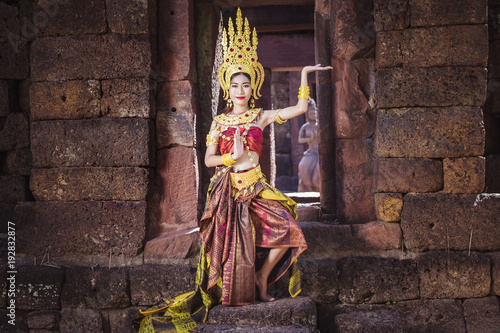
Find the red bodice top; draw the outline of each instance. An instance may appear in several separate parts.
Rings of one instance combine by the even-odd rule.
[[[247,143],[249,149],[257,153],[260,157],[262,152],[263,140],[263,132],[261,128],[256,126],[251,126],[248,130],[246,137]],[[234,140],[233,140],[236,128],[231,127],[222,132],[222,135],[229,139],[231,140],[221,139],[219,144],[220,150],[221,155],[225,154],[229,152],[234,152]],[[239,128],[240,132],[242,136],[246,128]]]

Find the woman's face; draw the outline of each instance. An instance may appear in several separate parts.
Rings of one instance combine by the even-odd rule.
[[[229,91],[229,96],[235,106],[248,106],[248,104],[252,94],[252,90],[251,86],[250,81],[245,75],[239,74],[232,79]]]

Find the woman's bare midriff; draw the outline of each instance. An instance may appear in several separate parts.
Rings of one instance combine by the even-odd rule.
[[[248,152],[246,149],[244,153],[237,161],[233,166],[233,172],[238,172],[253,169],[255,164],[255,166],[259,165],[259,155],[255,152],[250,150],[251,156],[248,156]],[[250,158],[254,159],[252,160],[254,161],[250,161]]]

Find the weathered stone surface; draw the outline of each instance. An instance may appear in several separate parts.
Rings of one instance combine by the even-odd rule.
[[[128,306],[130,302],[130,298],[128,294],[128,273],[126,268],[82,267],[69,267],[66,271],[66,278],[62,292],[61,301],[63,308],[118,308]]]
[[[104,0],[82,1],[65,1],[43,0],[37,0],[33,18],[38,36],[82,35],[87,34],[101,34],[106,32],[106,9]]]
[[[349,0],[340,2],[333,2],[330,13],[332,25],[331,28],[330,39],[332,42],[332,56],[339,59],[348,60],[362,57],[372,52],[375,41],[375,33],[373,29],[373,1],[364,0],[360,1]]]
[[[306,327],[315,333],[317,322],[316,307],[312,299],[298,296],[294,298],[288,298],[270,302],[257,303],[252,305],[233,307],[221,306],[217,306],[210,310],[209,315],[208,323],[242,325],[255,325],[278,326],[299,324]]]
[[[26,196],[26,178],[22,176],[7,175],[9,176],[0,176],[0,203],[14,204],[20,201],[24,201]]]
[[[451,159],[447,158],[443,159],[444,181],[444,192],[449,193],[481,193],[485,187],[485,158],[481,156],[476,157],[456,158]]]
[[[31,123],[31,146],[34,167],[89,166],[150,166],[154,165],[153,144],[153,123],[148,119],[93,119],[91,120],[66,120],[35,122]]]
[[[3,80],[0,80],[0,117],[5,117],[9,114],[10,110],[9,105],[9,91],[7,81]],[[0,3],[0,7],[2,4],[4,3]]]
[[[467,330],[468,333],[473,333],[494,332],[500,328],[500,313],[499,302],[497,298],[493,296],[477,299],[466,299],[463,303],[464,314]]]
[[[500,62],[499,60],[500,56],[498,53],[500,49],[500,40],[489,40],[489,51],[488,56],[489,60],[488,65],[488,77],[490,78],[489,87],[489,92],[494,93],[499,90],[500,83],[496,79],[500,78]],[[498,98],[493,96],[495,102]]]
[[[185,265],[144,265],[130,268],[129,272],[130,278],[130,292],[132,305],[150,305],[157,304],[164,300],[172,299],[179,295],[195,289],[195,269]]]
[[[32,167],[32,156],[30,148],[22,148],[20,149],[16,149],[10,150],[4,153],[5,155],[4,165],[3,165],[5,173],[13,175],[21,175],[26,176],[30,175]]]
[[[429,68],[407,67],[395,67],[393,68],[381,68],[377,70],[376,75],[377,107],[382,108],[413,106],[437,106],[468,105],[483,106],[486,96],[486,69],[478,67],[433,67]],[[447,82],[446,86],[443,82]]]
[[[409,0],[411,12],[411,23],[412,27],[421,26],[447,25],[468,24],[478,24],[487,23],[487,0],[457,0],[452,2],[448,2],[437,0]]]
[[[373,333],[398,332],[403,333],[401,316],[397,311],[391,310],[379,310],[377,311],[364,312],[360,311],[351,312],[335,316],[336,331],[340,333],[348,332],[357,333],[361,333],[368,332]]]
[[[155,13],[154,2],[146,0],[130,0],[124,1],[110,0],[106,0],[106,7],[108,23],[111,32],[123,34],[145,34],[155,31],[151,30],[156,24],[153,13]]]
[[[32,77],[34,81],[49,81],[79,79],[101,79],[123,77],[146,77],[150,74],[151,57],[150,43],[147,36],[103,35],[86,35],[73,37],[51,37],[36,39],[31,45],[31,63]]]
[[[403,323],[403,332],[447,332],[466,333],[466,331],[462,308],[460,300],[455,300],[445,299],[443,300],[419,300],[399,302],[394,305],[394,309],[400,312]]]
[[[7,233],[8,229],[8,221],[12,222],[13,221],[13,217],[16,204],[10,204],[0,203],[0,233]]]
[[[30,73],[30,64],[29,53],[30,55],[28,44],[17,34],[12,40],[8,42],[0,43],[0,77],[3,79],[24,79],[29,77]]]
[[[101,89],[100,82],[96,80],[74,80],[70,81],[44,82],[33,82],[31,86],[30,96],[31,104],[31,120],[62,119],[94,118],[100,116],[100,103]]]
[[[409,27],[410,21],[410,12],[409,7],[408,0],[374,0],[374,28],[376,32],[387,30],[395,30],[404,29]]]
[[[297,216],[297,221],[302,222],[310,221],[311,222],[319,221],[323,220],[323,214],[320,205],[317,203],[301,203],[303,204],[298,204],[296,211],[298,218]]]
[[[475,156],[484,154],[484,126],[481,108],[471,107],[451,107],[449,108],[416,108],[382,109],[378,110],[375,147],[376,154],[380,157],[418,157],[429,158]]]
[[[203,333],[217,333],[221,332],[232,333],[252,333],[256,332],[258,333],[262,332],[271,333],[303,333],[312,332],[309,328],[300,325],[286,326],[275,326],[273,327],[261,325],[242,325],[220,324],[221,325],[213,324],[203,324],[196,327],[192,332]]]
[[[498,93],[500,90],[500,79],[491,77],[495,72],[494,64],[488,67],[489,75],[488,73],[487,95],[484,109],[485,117],[489,114],[497,116],[500,114],[500,97]],[[491,54],[489,58],[490,63],[494,63],[495,60],[491,59]],[[500,57],[500,54],[495,56]]]
[[[486,25],[456,25],[452,26],[420,28],[382,32],[377,35],[376,52],[376,68],[404,66],[426,67],[439,66],[475,66],[486,67],[488,52],[488,31]]]
[[[500,193],[500,177],[497,176],[500,174],[500,153],[495,155],[487,155],[486,158],[485,182],[485,192],[492,193]]]
[[[339,298],[342,303],[380,303],[388,301],[395,301],[419,298],[419,293],[417,269],[415,262],[411,260],[401,260],[386,258],[372,258],[350,257],[341,261],[340,268],[340,291]]]
[[[190,81],[185,80],[183,81],[167,82],[160,85],[157,97],[157,110],[158,110],[156,126],[157,134],[157,143],[159,148],[163,148],[173,144],[176,144],[190,147],[194,146],[194,137],[195,133],[194,126],[194,120],[196,112],[196,107],[195,98],[192,85]]]
[[[332,80],[334,83],[334,122],[336,127],[335,133],[338,138],[365,138],[370,136],[374,130],[374,112],[370,107],[368,101],[372,92],[373,86],[368,83],[374,71],[374,64],[372,60],[362,59],[350,61],[343,61],[332,57]]]
[[[118,200],[145,201],[151,181],[151,170],[144,168],[129,168],[125,167],[121,168],[97,167],[76,167],[71,168],[33,169],[31,174],[30,185],[31,190],[36,200],[41,201]]]
[[[484,112],[485,138],[485,154],[493,153],[500,154],[500,131],[497,130],[500,128],[500,114],[499,116]]]
[[[469,257],[466,253],[450,252],[430,252],[418,256],[417,263],[418,273],[420,281],[420,292],[422,298],[460,298],[483,297],[489,294],[491,284],[490,265],[490,260],[487,255],[472,253]]]
[[[43,330],[41,329],[52,330],[59,330],[59,324],[61,317],[60,311],[42,310],[44,311],[40,311],[30,312],[27,316],[27,321],[29,329],[38,329]]]
[[[500,16],[499,18],[500,10],[500,6],[497,5],[499,4],[493,4],[489,0],[488,7],[488,34],[490,41],[492,40],[496,40],[500,39]]]
[[[44,266],[17,266],[16,283],[16,308],[22,310],[56,310],[60,309],[60,297],[65,273],[64,269]],[[18,229],[15,236],[19,235]]]
[[[167,258],[172,258],[181,259],[190,258],[198,255],[201,248],[201,240],[198,232],[199,228],[191,228],[185,230],[177,231],[154,238],[146,242],[144,252],[144,262],[149,263],[160,262]]]
[[[340,139],[336,141],[337,171],[337,199],[339,219],[351,223],[362,223],[375,220],[374,202],[372,185],[373,179],[373,140],[370,138],[366,139]]]
[[[29,129],[28,120],[26,115],[22,113],[12,113],[7,116],[6,121],[3,127],[0,131],[0,151],[5,151],[13,149],[18,149],[28,147],[30,144],[30,136]]]
[[[120,117],[127,118],[131,117],[148,118],[154,118],[155,114],[155,106],[153,93],[154,83],[146,79],[116,79],[114,80],[106,80],[102,81],[102,90],[103,94],[101,108],[101,114],[110,117]]]
[[[375,191],[382,192],[399,192],[403,193],[414,192],[431,192],[440,190],[443,186],[443,182],[442,161],[433,159],[380,158],[375,160]]]
[[[138,315],[141,308],[137,307],[128,307],[124,309],[102,311],[101,313],[105,321],[109,323],[109,333],[136,333],[137,331],[131,324],[135,317]],[[141,309],[144,310],[144,308]]]
[[[389,222],[395,222],[400,221],[401,217],[401,213],[403,206],[403,198],[401,193],[377,193],[374,195],[375,203],[375,207],[378,220]]]
[[[60,333],[86,333],[90,332],[97,333],[104,333],[103,325],[103,321],[99,311],[91,309],[63,309],[61,312]]]
[[[195,60],[194,23],[195,19],[194,14],[194,1],[176,0],[170,1],[162,1],[158,3],[158,59],[160,66],[159,81],[172,81],[189,79],[193,79],[196,73]]]
[[[398,224],[375,221],[364,224],[348,225],[330,225],[318,222],[300,222],[299,224],[303,232],[309,248],[302,255],[306,257],[327,257],[334,258],[346,253],[367,253],[375,251],[392,250],[400,248],[401,244],[401,230]]]
[[[500,249],[500,216],[498,212],[500,208],[500,194],[480,194],[476,195],[436,193],[422,194],[411,193],[405,195],[401,223],[406,247],[412,251],[443,250],[465,250],[492,251]]]
[[[19,13],[18,7],[14,5],[1,2],[0,5],[0,42],[8,42],[12,35],[19,35],[20,30],[18,17]]]
[[[197,183],[196,158],[194,148],[178,147],[174,147],[169,149],[164,149],[157,152],[157,173],[156,177],[160,200],[158,208],[158,224],[152,227],[156,230],[155,235],[191,228],[198,227],[198,209],[200,204],[199,195],[199,190]],[[191,167],[192,172],[188,172]]]
[[[499,296],[500,296],[500,252],[496,252],[498,253],[491,254],[492,268],[492,286],[491,290],[492,294]]]
[[[0,308],[0,328],[1,332],[10,333],[31,333],[28,327],[26,320],[26,313],[22,311],[16,310],[15,313],[11,313],[10,311],[4,308]],[[15,317],[14,325],[7,322]]]
[[[94,254],[135,256],[142,247],[142,242],[145,236],[146,214],[146,201],[132,202],[81,201],[79,202],[45,202],[23,203],[17,205],[14,216],[16,227],[17,252],[27,254],[39,256],[47,251],[54,257],[77,254]]]

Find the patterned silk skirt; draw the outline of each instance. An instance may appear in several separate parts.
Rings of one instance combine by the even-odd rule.
[[[291,277],[289,287],[290,294],[294,298],[300,291],[300,275],[296,265],[296,259],[307,247],[303,234],[295,220],[296,203],[291,199],[267,183],[259,167],[240,173],[233,173],[230,168],[222,167],[218,168],[210,184],[205,208],[200,223],[200,235],[203,243],[196,278],[196,290],[185,294],[141,312],[134,321],[134,325],[140,333],[177,332],[189,332],[201,322],[206,321],[210,308],[221,303],[225,305],[243,305],[255,303],[255,273],[260,267],[270,248],[285,247],[287,251],[272,271],[268,279],[268,285],[274,284],[289,268]]]

